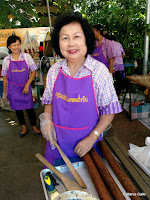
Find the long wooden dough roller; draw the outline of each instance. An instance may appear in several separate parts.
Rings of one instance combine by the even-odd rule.
[[[97,170],[97,169],[92,160],[90,155],[89,154],[88,152],[87,154],[83,156],[83,160],[85,163],[88,169],[88,171],[91,177],[96,189],[101,200],[112,200],[111,196],[104,183],[100,175]]]
[[[127,193],[131,193],[136,194],[138,193],[138,191],[134,185],[131,180],[120,165],[113,156],[111,151],[109,149],[105,142],[101,141],[98,141],[97,144],[98,147],[103,154],[104,156],[107,160],[110,166],[116,175],[123,186]],[[141,198],[137,195],[133,195],[129,197],[132,199],[135,200],[140,200]]]
[[[102,159],[95,149],[93,147],[90,152],[91,157],[95,164],[100,174],[103,179],[105,184],[110,192],[114,199],[115,200],[125,200],[126,198],[124,196],[116,183],[109,172]]]
[[[56,141],[54,139],[54,144],[58,150],[66,164],[74,176],[77,181],[81,187],[86,188],[86,186],[84,182],[81,178],[77,171],[76,170],[73,166],[69,159],[68,158],[61,149]]]

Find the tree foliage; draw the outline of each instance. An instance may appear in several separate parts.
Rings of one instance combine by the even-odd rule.
[[[141,62],[142,62],[142,58],[144,57],[144,44],[145,24],[146,4],[146,0],[113,0],[105,1],[99,0],[94,3],[93,1],[87,8],[85,14],[89,21],[93,24],[99,23],[103,25],[104,30],[105,30],[109,33],[113,34],[116,38],[123,46],[126,52],[126,60],[129,62],[133,62],[135,59]]]
[[[38,3],[38,1],[36,0],[24,1],[20,0],[16,1],[12,0],[1,0],[0,7],[1,18],[0,19],[0,29],[6,28],[5,29],[21,27],[30,27],[39,26],[38,20],[38,16],[36,11],[34,8]]]

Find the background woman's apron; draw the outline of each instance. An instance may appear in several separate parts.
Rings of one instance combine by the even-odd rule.
[[[97,47],[96,48],[93,53],[92,56],[93,58],[101,62],[106,65],[106,66],[109,70],[109,63],[107,59],[105,57],[103,53],[102,46],[102,44]]]
[[[22,94],[24,87],[27,82],[29,78],[29,72],[28,67],[25,61],[26,60],[18,61],[11,61],[10,59],[9,69],[7,74],[8,84],[7,90],[7,94],[10,104],[12,110],[21,110],[33,108],[33,100],[32,95],[31,84],[29,87],[29,93],[28,95]]]
[[[122,56],[115,56],[114,59],[114,74],[116,71],[119,72],[119,76],[120,78],[125,77],[124,71],[124,67],[123,60]]]
[[[60,70],[55,83],[53,91],[52,109],[53,111],[53,121],[57,135],[57,141],[60,147],[69,158],[79,157],[74,153],[74,149],[78,143],[80,141],[84,138],[89,135],[89,134],[94,128],[97,124],[99,119],[98,110],[97,111],[96,101],[94,93],[93,86],[92,74],[88,76],[81,78],[74,78],[66,75]],[[56,159],[62,158],[57,150],[58,149],[52,150],[48,141],[46,145],[45,158],[53,164]],[[94,146],[97,150],[96,143],[95,142]],[[102,136],[98,139],[102,141]]]

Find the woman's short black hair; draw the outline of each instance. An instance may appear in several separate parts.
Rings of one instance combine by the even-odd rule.
[[[92,54],[95,49],[95,36],[92,29],[91,25],[89,24],[87,19],[83,18],[81,14],[78,12],[68,12],[63,14],[56,19],[53,28],[54,26],[54,28],[51,35],[51,42],[54,49],[57,54],[58,55],[62,58],[64,58],[60,51],[59,44],[59,34],[62,27],[73,22],[77,22],[80,23],[84,33],[86,40],[87,50],[87,54]]]
[[[19,40],[21,44],[21,40],[20,37],[13,35],[14,36],[9,36],[7,40],[7,48],[13,43],[14,43],[18,40]]]
[[[99,30],[101,35],[104,36],[103,31],[104,31],[102,25],[100,24],[95,24],[97,25],[93,25],[93,29],[94,28],[98,31]]]

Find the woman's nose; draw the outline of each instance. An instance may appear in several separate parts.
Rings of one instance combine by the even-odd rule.
[[[74,40],[73,39],[69,39],[69,44],[67,45],[72,46],[74,45]]]

